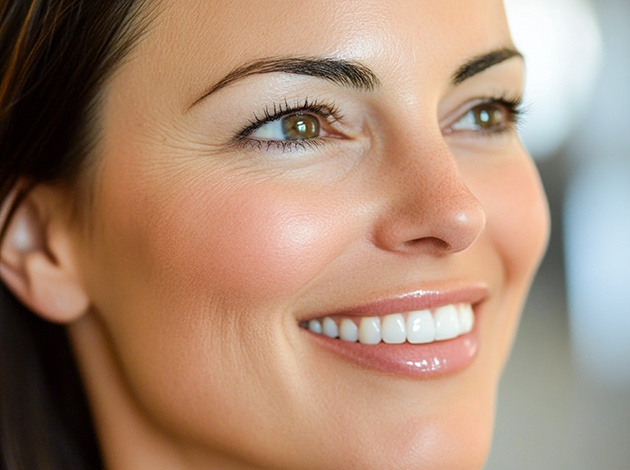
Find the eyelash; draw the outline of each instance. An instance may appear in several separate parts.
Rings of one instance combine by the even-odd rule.
[[[294,105],[289,104],[286,100],[282,103],[274,103],[271,108],[267,105],[263,110],[263,116],[259,118],[255,112],[254,117],[247,126],[242,129],[234,139],[235,143],[239,144],[245,147],[252,147],[258,150],[263,150],[267,151],[275,149],[280,150],[284,152],[299,149],[319,147],[324,144],[325,137],[316,138],[305,140],[267,140],[252,138],[248,137],[264,125],[277,120],[285,116],[298,113],[311,114],[323,119],[326,124],[333,124],[343,119],[338,107],[333,103],[324,103],[317,100],[311,102],[307,97],[302,103],[298,102]]]
[[[523,122],[524,118],[529,110],[528,106],[524,105],[522,96],[512,97],[504,95],[500,96],[479,99],[471,106],[469,105],[466,110],[459,115],[458,120],[450,125],[444,132],[447,135],[451,135],[457,132],[466,132],[473,133],[477,136],[485,137],[498,136],[508,133],[514,130],[518,131]],[[459,131],[451,128],[455,125],[469,113],[482,106],[497,106],[501,108],[505,111],[505,124],[494,128],[486,129],[482,128],[470,131]]]
[[[344,119],[335,103],[326,103],[315,100],[311,102],[307,97],[303,102],[292,105],[285,101],[281,103],[275,103],[271,106],[265,106],[262,118],[254,112],[254,118],[235,137],[233,143],[246,148],[251,148],[264,151],[279,150],[283,152],[309,148],[318,148],[325,144],[327,137],[320,137],[304,140],[272,140],[252,138],[249,136],[266,124],[278,120],[285,116],[299,113],[312,114],[322,119],[327,124],[333,124]],[[457,121],[444,131],[447,136],[459,132],[472,133],[477,136],[487,137],[503,135],[519,128],[528,110],[523,104],[522,97],[497,96],[481,99],[472,106],[468,107],[459,117]],[[492,129],[480,129],[468,131],[453,130],[452,127],[467,114],[481,106],[500,106],[505,112],[506,124]]]

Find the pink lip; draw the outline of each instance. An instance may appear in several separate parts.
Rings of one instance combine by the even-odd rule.
[[[427,379],[434,379],[460,371],[471,365],[476,356],[480,337],[479,327],[483,300],[488,296],[488,289],[483,285],[475,284],[446,290],[432,289],[419,290],[378,300],[355,307],[318,315],[320,317],[335,315],[352,316],[380,316],[389,314],[436,308],[444,305],[460,303],[469,303],[473,305],[475,316],[475,327],[471,332],[451,340],[434,342],[427,344],[409,344],[393,345],[382,343],[375,345],[367,345],[330,338],[304,330],[317,345],[334,354],[363,368],[396,375]]]
[[[482,284],[475,284],[449,289],[423,289],[396,295],[353,307],[317,315],[320,317],[336,315],[353,316],[380,316],[389,314],[436,308],[445,305],[463,303],[477,304],[488,295],[488,288]]]

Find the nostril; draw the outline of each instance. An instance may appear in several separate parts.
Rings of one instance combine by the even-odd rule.
[[[423,248],[428,251],[449,253],[448,252],[452,251],[452,248],[449,243],[437,237],[424,237],[407,241],[402,248],[406,248],[413,251],[416,251],[422,247]]]

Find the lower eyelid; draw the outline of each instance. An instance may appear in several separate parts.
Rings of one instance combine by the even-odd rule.
[[[515,127],[511,126],[502,126],[502,127],[490,130],[465,130],[448,132],[448,130],[442,131],[446,139],[463,142],[477,142],[481,143],[486,142],[490,142],[496,139],[504,140],[505,139],[511,139],[519,135]]]
[[[301,151],[309,152],[314,151],[325,151],[329,148],[335,147],[339,149],[336,144],[344,145],[345,149],[353,148],[352,153],[363,153],[369,144],[370,140],[366,135],[364,139],[359,136],[331,135],[311,139],[303,140],[282,140],[260,139],[246,136],[233,141],[228,144],[232,149],[239,150],[245,150],[265,153],[266,152],[277,152],[286,153],[294,151],[300,152]],[[362,150],[355,150],[360,147]]]
[[[237,140],[233,145],[240,149],[251,150],[265,152],[281,151],[283,153],[293,151],[316,149],[322,148],[326,143],[327,138],[320,138],[304,140],[285,140],[261,139],[247,137]]]

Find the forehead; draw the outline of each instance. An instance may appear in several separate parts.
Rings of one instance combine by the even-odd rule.
[[[240,65],[263,58],[287,56],[321,56],[351,59],[369,65],[384,82],[400,80],[406,76],[449,76],[461,62],[473,56],[508,45],[511,41],[501,0],[400,0],[394,1],[372,0],[221,0],[213,1],[183,0],[167,0],[160,2],[147,35],[131,54],[131,59],[121,68],[126,87],[135,82],[141,87],[150,88],[153,99],[159,96],[190,102],[203,90]]]

